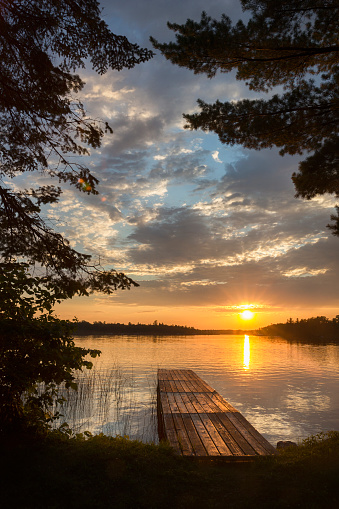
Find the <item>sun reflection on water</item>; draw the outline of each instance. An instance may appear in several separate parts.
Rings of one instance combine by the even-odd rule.
[[[243,364],[243,368],[246,370],[248,370],[250,365],[250,344],[249,337],[250,336],[246,335],[244,337],[244,349]]]

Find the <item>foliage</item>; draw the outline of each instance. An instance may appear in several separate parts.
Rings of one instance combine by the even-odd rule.
[[[109,323],[98,321],[92,323],[82,320],[76,324],[75,334],[80,335],[102,334],[123,335],[143,335],[164,336],[183,335],[181,336],[192,335],[204,335],[239,334],[243,333],[243,330],[225,329],[197,329],[191,326],[169,325],[162,323],[158,323],[156,319],[152,324],[146,324],[138,323],[133,325],[130,321],[128,324],[116,323]]]
[[[113,132],[109,125],[88,118],[82,104],[74,96],[83,88],[84,83],[75,71],[90,62],[94,70],[103,75],[109,68],[117,70],[128,69],[151,58],[154,53],[129,42],[126,37],[113,34],[100,16],[99,3],[95,0],[0,0],[0,203],[0,223],[1,235],[0,256],[7,261],[14,257],[25,257],[28,261],[46,267],[46,274],[53,275],[58,285],[70,295],[81,294],[94,290],[109,292],[118,288],[129,288],[134,282],[115,271],[105,271],[90,261],[90,256],[81,254],[71,248],[67,240],[50,228],[41,215],[41,207],[45,204],[58,202],[62,191],[61,187],[53,185],[36,186],[28,190],[19,190],[17,184],[10,185],[9,180],[25,172],[34,172],[47,177],[55,178],[61,183],[67,183],[88,194],[98,194],[96,188],[98,180],[83,163],[81,157],[89,153],[90,148],[98,148],[105,133]]]
[[[118,509],[138,508],[143,509],[173,508],[184,509],[198,508],[215,509],[230,507],[234,509],[257,508],[263,509],[300,508],[311,509],[334,508],[338,506],[338,471],[339,448],[338,433],[329,436],[313,445],[299,447],[251,464],[242,464],[201,461],[178,457],[165,445],[144,444],[119,437],[93,436],[86,440],[84,436],[68,439],[59,433],[47,437],[35,443],[2,445],[2,460],[6,466],[3,476],[2,502],[5,507],[24,507],[28,509],[55,509],[67,507],[104,508],[111,507],[114,500],[114,507]]]
[[[119,335],[123,334],[132,335],[152,335],[156,336],[187,335],[201,334],[205,331],[200,331],[192,327],[175,325],[167,325],[163,323],[143,324],[142,323],[134,324],[130,322],[128,324],[116,323],[109,323],[97,321],[92,323],[82,320],[76,324],[75,333],[80,335],[101,334],[115,334]]]
[[[275,87],[279,87],[279,93],[271,94],[269,99],[260,99],[223,102],[218,100],[213,104],[208,104],[199,98],[200,113],[183,115],[187,122],[185,128],[216,132],[222,143],[233,144],[238,143],[252,150],[279,146],[281,155],[312,153],[299,164],[299,170],[292,176],[298,196],[308,199],[320,194],[329,193],[339,196],[339,173],[338,92],[339,70],[338,24],[339,6],[335,0],[302,0],[296,3],[289,0],[241,0],[244,10],[250,11],[251,17],[246,25],[242,20],[233,25],[229,17],[224,14],[220,21],[213,20],[203,12],[199,23],[189,19],[184,25],[168,23],[169,28],[176,33],[176,42],[162,44],[151,37],[152,44],[171,62],[190,69],[197,73],[205,73],[211,79],[218,71],[225,73],[235,70],[237,79],[245,81],[251,90],[263,93],[271,92]],[[330,217],[335,221],[330,227],[334,235],[339,235],[339,215]]]
[[[31,426],[45,428],[54,417],[47,410],[58,398],[57,386],[64,382],[67,387],[75,388],[73,371],[90,368],[93,364],[84,358],[88,354],[94,358],[100,351],[76,347],[71,335],[74,327],[72,322],[56,318],[53,314],[53,305],[65,298],[64,294],[55,288],[48,276],[44,279],[30,275],[27,263],[1,263],[0,268],[0,431],[4,433],[15,432]]]
[[[290,447],[282,449],[279,452],[278,462],[282,464],[297,464],[312,457],[313,459],[317,458],[320,460],[326,460],[326,456],[330,456],[332,451],[335,450],[339,451],[339,431],[330,431],[328,432],[321,432],[315,435],[312,435],[301,441],[298,447]]]
[[[88,118],[83,105],[75,96],[85,86],[77,71],[89,63],[97,73],[102,74],[111,69],[119,71],[149,60],[154,53],[129,42],[126,37],[112,33],[100,16],[98,0],[0,0],[0,355],[1,408],[0,417],[2,431],[34,423],[45,427],[52,417],[46,410],[57,398],[57,386],[62,383],[74,387],[73,371],[92,366],[85,358],[86,354],[94,356],[100,352],[76,347],[72,339],[73,323],[57,319],[52,312],[53,304],[63,299],[96,291],[108,293],[138,285],[129,278],[113,269],[107,270],[91,261],[91,256],[77,252],[62,235],[56,232],[42,216],[42,206],[58,202],[62,191],[60,186],[51,184],[35,185],[30,189],[20,189],[20,179],[12,180],[26,172],[31,172],[33,183],[38,175],[56,179],[59,184],[67,183],[88,194],[98,194],[96,188],[98,180],[83,162],[83,156],[100,147],[104,134],[113,132],[108,124]],[[42,384],[45,390],[40,394],[38,389]]]
[[[291,318],[285,323],[272,324],[268,326],[259,329],[260,334],[275,336],[280,336],[290,340],[313,342],[338,342],[339,332],[339,315],[331,320],[323,316],[314,317],[306,319],[298,319],[294,320]]]

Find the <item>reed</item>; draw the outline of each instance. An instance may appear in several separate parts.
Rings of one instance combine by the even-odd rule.
[[[103,433],[109,436],[127,436],[132,439],[147,442],[157,443],[156,416],[156,376],[148,380],[148,396],[146,401],[139,398],[137,383],[133,374],[124,372],[120,366],[116,365],[107,369],[96,365],[90,370],[77,373],[75,379],[77,390],[60,386],[59,391],[59,396],[64,398],[64,402],[58,408],[54,406],[53,411],[59,411],[62,416],[53,423],[53,427],[57,428],[66,423],[74,433],[82,433],[87,430],[93,434]]]

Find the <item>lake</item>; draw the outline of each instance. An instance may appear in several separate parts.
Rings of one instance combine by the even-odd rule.
[[[70,425],[96,433],[102,432],[113,435],[127,435],[132,439],[140,439],[144,441],[157,441],[155,402],[156,398],[156,374],[158,368],[192,369],[244,415],[255,428],[274,446],[280,440],[297,441],[319,432],[339,429],[339,344],[317,345],[291,343],[283,339],[258,336],[237,335],[156,337],[148,336],[88,336],[75,338],[76,345],[88,348],[101,349],[102,355],[94,361],[94,369],[87,373],[91,380],[92,401],[84,404],[81,417],[74,412],[73,418],[65,410],[65,419]],[[104,398],[106,407],[99,407]]]

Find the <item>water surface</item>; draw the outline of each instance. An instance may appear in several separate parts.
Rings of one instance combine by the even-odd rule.
[[[120,403],[120,413],[108,415],[106,424],[96,422],[94,417],[87,420],[87,427],[93,431],[115,434],[127,434],[132,438],[139,438],[146,441],[156,441],[156,421],[153,415],[157,368],[191,369],[212,386],[236,408],[274,445],[280,440],[300,440],[318,432],[339,429],[339,345],[320,345],[296,344],[277,338],[237,335],[217,336],[154,337],[148,336],[89,336],[76,338],[76,344],[88,348],[100,349],[102,353],[96,364],[96,369],[105,371],[113,366],[118,366],[122,373],[131,381],[127,401]],[[121,430],[121,424],[124,420],[126,429]],[[133,413],[128,409],[132,403]]]

